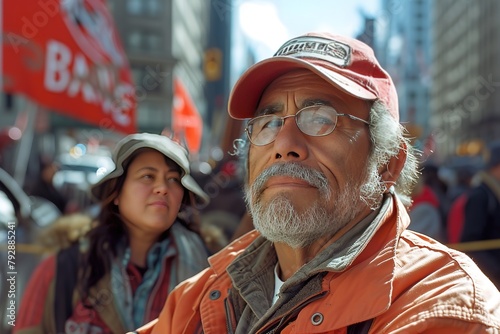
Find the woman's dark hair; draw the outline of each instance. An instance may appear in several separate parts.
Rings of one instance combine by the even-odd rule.
[[[86,305],[92,307],[88,303],[90,288],[96,285],[98,281],[110,271],[112,259],[116,257],[118,251],[117,247],[124,238],[128,241],[128,235],[118,210],[118,206],[114,202],[115,198],[119,195],[127,176],[129,166],[136,157],[143,152],[151,149],[145,148],[136,151],[127,159],[123,163],[123,174],[105,183],[100,204],[100,211],[93,228],[88,232],[87,236],[88,248],[82,256],[82,268],[79,279],[80,295],[82,302]],[[183,219],[178,216],[178,220],[189,229],[199,233],[198,224],[194,221]],[[185,189],[181,207],[181,211],[192,211],[185,209],[190,207],[191,193]],[[165,156],[165,160],[168,166],[182,172],[180,167],[173,161],[169,158]],[[168,236],[169,232],[167,229],[160,237],[161,240]],[[190,214],[188,218],[193,219],[196,217]]]

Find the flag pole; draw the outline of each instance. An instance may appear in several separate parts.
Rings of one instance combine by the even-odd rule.
[[[3,33],[4,29],[3,28],[3,15],[4,11],[3,4],[3,0],[0,0],[0,110],[2,110],[4,105],[4,96],[5,94],[3,88],[3,45],[4,47]]]
[[[24,186],[25,179],[30,156],[32,149],[34,135],[35,129],[35,120],[36,116],[37,106],[34,102],[29,99],[26,99],[27,124],[17,145],[14,161],[15,161],[14,168],[14,178],[18,184],[22,187]]]

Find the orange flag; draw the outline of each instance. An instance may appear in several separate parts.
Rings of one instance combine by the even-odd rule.
[[[172,130],[178,135],[184,138],[191,153],[198,153],[200,149],[202,136],[203,125],[203,121],[183,84],[178,78],[174,78],[174,96],[172,112]]]

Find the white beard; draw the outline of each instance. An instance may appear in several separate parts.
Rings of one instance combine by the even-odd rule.
[[[331,237],[350,222],[358,213],[367,208],[367,198],[361,195],[360,187],[364,183],[362,177],[359,181],[346,184],[346,190],[334,199],[326,177],[320,172],[296,163],[281,163],[273,165],[261,173],[250,187],[246,187],[246,201],[255,227],[264,237],[273,242],[282,242],[293,248],[300,248],[307,247],[320,238]],[[279,193],[267,202],[262,202],[261,198],[262,188],[269,178],[276,175],[285,175],[305,181],[317,188],[320,193],[319,199],[308,208],[300,212],[294,207],[293,202],[287,193]],[[368,173],[369,182],[380,182],[373,173]]]

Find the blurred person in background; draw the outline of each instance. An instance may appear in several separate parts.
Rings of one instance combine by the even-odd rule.
[[[231,157],[226,157],[218,162],[210,174],[207,175],[200,173],[194,176],[200,186],[210,194],[211,200],[209,204],[200,209],[202,235],[205,239],[205,241],[210,247],[211,253],[215,253],[229,243],[239,225],[240,221],[245,214],[246,208],[244,200],[243,183],[239,164],[237,158]]]
[[[424,162],[422,170],[421,178],[423,178],[423,183],[431,188],[437,197],[439,201],[439,210],[442,223],[446,220],[450,204],[448,197],[448,183],[444,181],[440,174],[441,167],[437,164],[433,162]]]
[[[59,165],[54,161],[42,155],[39,159],[39,175],[34,184],[28,189],[28,193],[33,196],[43,197],[53,203],[63,214],[71,211],[69,203],[71,202],[57,189],[56,189],[53,183],[54,176],[59,169]]]
[[[420,177],[412,192],[412,203],[408,210],[411,222],[408,228],[411,230],[424,234],[441,242],[445,242],[446,238],[442,220],[441,219],[439,198],[437,196],[429,185],[424,184],[422,177]]]
[[[448,187],[447,197],[449,198],[450,203],[452,203],[460,196],[468,192],[471,188],[471,183],[474,176],[478,170],[471,166],[463,166],[457,168],[455,172],[455,180],[454,184]]]
[[[145,133],[128,135],[118,143],[113,154],[115,169],[98,182],[91,190],[92,195],[99,201],[101,210],[87,235],[77,243],[44,260],[37,268],[23,296],[14,332],[25,334],[44,333],[48,334],[61,333],[123,333],[157,317],[170,291],[181,281],[197,273],[208,265],[206,247],[198,233],[199,221],[194,207],[195,203],[207,204],[208,198],[191,176],[187,151],[182,146],[164,136]]]
[[[456,175],[456,181],[455,185],[449,188],[448,195],[451,204],[447,215],[446,226],[447,242],[452,243],[459,243],[461,236],[465,218],[465,206],[469,190],[471,189],[471,185],[474,174],[474,167],[463,167],[457,168]]]
[[[464,214],[464,222],[460,242],[500,239],[500,140],[489,144],[486,151],[485,164],[485,168],[473,178],[473,184],[477,184],[467,195]],[[488,249],[469,252],[469,254],[496,285],[500,290],[500,247],[492,249]]]
[[[271,57],[251,66],[237,81],[230,95],[228,109],[230,117],[247,120],[246,145],[239,146],[245,169],[245,200],[256,229],[239,238],[210,258],[210,267],[178,285],[170,295],[158,319],[138,329],[137,333],[204,333],[208,334],[311,333],[500,333],[500,293],[469,257],[438,242],[407,229],[410,222],[406,208],[410,203],[410,194],[418,173],[417,159],[400,123],[397,93],[391,78],[378,62],[370,46],[352,38],[325,33],[310,33],[289,40]]]

